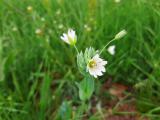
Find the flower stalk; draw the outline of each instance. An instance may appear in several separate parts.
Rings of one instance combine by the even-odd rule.
[[[115,39],[113,39],[106,44],[101,50],[99,54],[101,54],[109,44],[118,39],[113,38]]]
[[[75,51],[76,49],[77,54],[79,54],[79,51],[77,47],[75,46],[77,45],[74,45]]]

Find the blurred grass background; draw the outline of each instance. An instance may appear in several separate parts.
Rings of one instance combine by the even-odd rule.
[[[80,50],[84,50],[87,47],[93,46],[97,49],[101,49],[107,42],[113,38],[116,33],[123,29],[126,29],[128,33],[124,39],[114,42],[116,46],[116,52],[115,56],[110,56],[107,51],[103,53],[103,58],[108,59],[107,71],[103,77],[96,83],[100,88],[107,79],[112,78],[112,82],[117,82],[134,88],[133,96],[136,98],[137,107],[140,113],[147,116],[154,120],[159,120],[160,118],[160,66],[160,58],[159,54],[160,50],[160,0],[123,0],[119,3],[117,3],[113,0],[1,0],[0,3],[0,82],[0,120],[41,120],[48,119],[52,120],[56,119],[60,120],[64,118],[56,118],[60,107],[67,106],[67,111],[70,112],[71,103],[78,104],[79,99],[77,93],[75,81],[80,81],[82,77],[77,69],[76,62],[76,51],[72,48],[61,41],[60,36],[70,28],[75,29],[78,36],[77,46]],[[91,120],[99,120],[93,117],[92,116]]]

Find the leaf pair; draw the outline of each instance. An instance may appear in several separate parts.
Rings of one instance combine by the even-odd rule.
[[[85,77],[78,85],[77,83],[79,90],[79,96],[82,101],[85,101],[90,99],[93,93],[94,89],[94,81],[93,77],[89,76]]]

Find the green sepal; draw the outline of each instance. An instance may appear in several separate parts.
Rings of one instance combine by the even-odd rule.
[[[84,54],[83,56],[82,50],[77,56],[77,62],[78,68],[81,73],[81,74],[85,75],[86,73],[86,64],[84,58]]]
[[[96,53],[95,49],[91,47],[90,48],[86,48],[85,52],[83,54],[82,50],[77,56],[77,62],[79,71],[85,76],[86,76],[87,72],[87,65],[90,59],[91,61],[92,58]]]

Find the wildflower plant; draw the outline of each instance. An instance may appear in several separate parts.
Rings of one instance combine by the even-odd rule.
[[[84,77],[82,81],[76,83],[79,89],[79,97],[82,101],[86,102],[85,101],[90,99],[94,91],[95,81],[98,77],[98,76],[102,76],[106,70],[105,67],[105,66],[107,63],[107,61],[101,58],[101,54],[110,43],[123,37],[128,33],[124,30],[120,31],[119,33],[115,35],[115,37],[104,46],[100,51],[98,50],[96,50],[92,47],[86,48],[84,52],[80,51],[80,53],[77,47],[76,48],[77,36],[74,30],[70,29],[69,29],[67,33],[62,33],[64,34],[60,37],[63,41],[72,46],[74,46],[77,52],[77,65],[80,72],[83,76]],[[112,51],[114,50],[113,46],[111,46]]]

